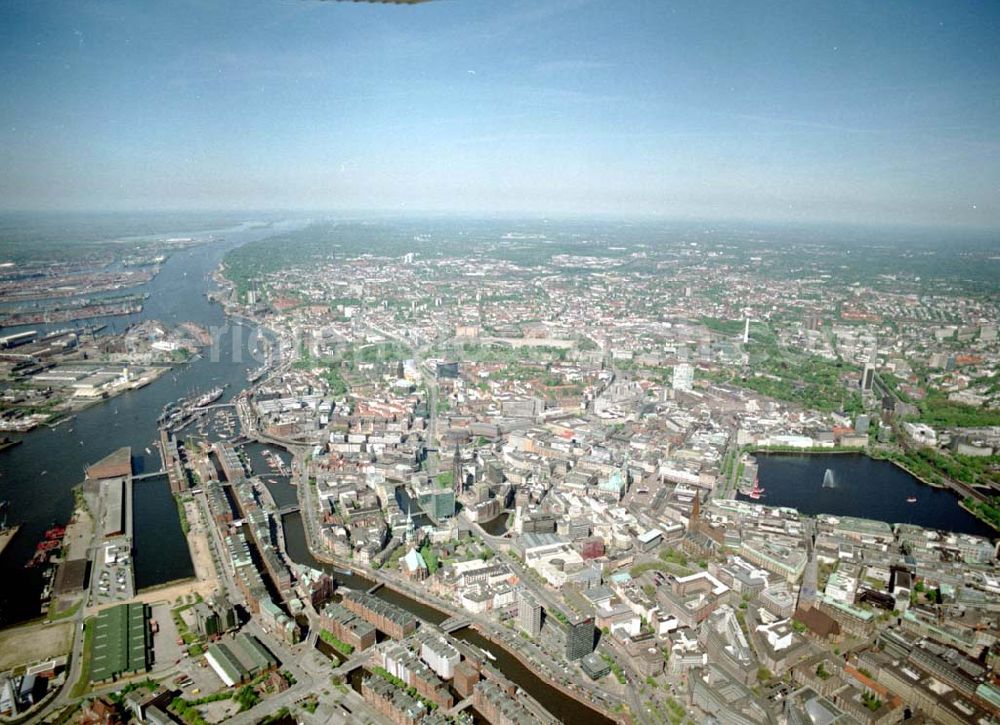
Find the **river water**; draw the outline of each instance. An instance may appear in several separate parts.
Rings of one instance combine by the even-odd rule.
[[[249,225],[188,235],[213,242],[171,255],[154,281],[137,289],[150,295],[140,319],[156,319],[171,325],[191,320],[217,333],[217,342],[198,359],[172,370],[144,388],[131,391],[82,411],[75,418],[52,429],[43,426],[25,435],[22,444],[0,452],[0,499],[9,501],[8,521],[23,526],[0,557],[0,576],[6,584],[0,588],[0,627],[35,617],[40,613],[39,595],[43,585],[41,570],[23,568],[44,532],[53,522],[64,523],[73,512],[72,488],[83,480],[85,467],[123,446],[131,446],[136,473],[160,470],[160,457],[153,445],[158,436],[156,420],[165,403],[227,383],[225,400],[246,386],[246,372],[260,364],[251,354],[257,344],[253,327],[227,324],[220,305],[208,302],[209,276],[228,249],[299,225],[291,222],[264,228]],[[137,583],[146,587],[190,575],[191,565],[173,500],[156,487],[166,488],[164,481],[148,480],[136,484],[135,555]],[[162,548],[154,553],[145,550],[150,542]],[[171,236],[171,230],[166,227],[159,236]],[[117,330],[123,330],[124,322],[117,320]],[[156,531],[155,541],[145,534]]]
[[[987,525],[960,507],[957,495],[949,489],[941,489],[924,484],[910,474],[887,461],[874,459],[862,454],[761,454],[757,456],[759,483],[766,490],[758,503],[768,505],[794,508],[807,515],[826,514],[851,516],[885,521],[889,523],[907,523],[935,529],[973,534],[994,538],[997,534]],[[747,496],[740,494],[740,500],[750,500]]]

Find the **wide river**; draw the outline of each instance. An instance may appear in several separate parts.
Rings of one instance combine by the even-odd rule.
[[[131,446],[136,472],[159,470],[161,462],[154,444],[158,436],[156,420],[165,403],[227,383],[226,399],[246,386],[246,372],[260,364],[250,353],[257,344],[253,328],[227,323],[220,306],[208,301],[209,277],[227,250],[249,241],[264,238],[297,224],[288,223],[266,228],[246,226],[184,235],[213,241],[172,255],[152,282],[137,289],[150,294],[142,314],[127,320],[154,319],[172,325],[190,320],[218,333],[218,342],[196,361],[180,366],[142,389],[131,391],[82,411],[72,420],[52,428],[43,426],[25,435],[22,444],[0,452],[0,499],[9,501],[8,522],[23,526],[0,557],[0,576],[6,584],[0,588],[0,627],[35,617],[40,613],[39,596],[44,583],[40,569],[24,569],[43,533],[53,522],[65,523],[73,512],[72,488],[83,481],[85,467],[120,447]],[[164,480],[154,479],[135,483],[135,556],[137,585],[145,587],[192,575],[192,566],[174,505]],[[119,331],[126,326],[122,318],[113,321]],[[160,237],[172,236],[165,228]]]

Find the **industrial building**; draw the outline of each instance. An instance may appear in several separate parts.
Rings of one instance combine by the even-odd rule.
[[[421,641],[420,652],[420,658],[442,679],[449,680],[454,677],[455,669],[461,660],[460,652],[447,641],[445,637],[422,631],[415,636]]]
[[[196,620],[197,631],[205,637],[215,637],[238,626],[238,618],[234,607],[221,596],[217,596],[211,603],[200,601],[195,604],[193,609]]]
[[[363,592],[353,591],[345,591],[341,603],[348,610],[367,621],[392,638],[401,639],[414,631],[417,626],[417,620],[414,615],[396,606]]]
[[[372,646],[376,643],[376,629],[374,625],[347,609],[339,603],[330,602],[320,611],[320,626],[341,641],[360,651]]]
[[[109,539],[126,534],[126,479],[120,478],[106,480],[101,481],[101,497],[103,504],[102,510],[103,516],[102,532],[104,537]]]
[[[280,663],[256,637],[242,632],[233,637],[210,645],[205,655],[206,661],[227,687],[244,682],[259,674],[276,668]]]
[[[58,596],[77,594],[84,590],[90,565],[87,559],[69,559],[62,562],[57,571],[54,584],[53,592]]]
[[[127,477],[132,475],[131,447],[122,447],[107,456],[86,469],[86,478],[96,480]]]
[[[148,605],[138,603],[113,606],[103,610],[98,614],[94,627],[92,643],[90,678],[94,683],[117,679],[123,675],[129,675],[148,671],[153,661],[152,636],[149,626],[150,611]]]

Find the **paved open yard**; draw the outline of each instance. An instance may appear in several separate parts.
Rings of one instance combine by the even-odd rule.
[[[61,622],[56,624],[44,625],[30,625],[7,629],[0,631],[0,672],[22,664],[26,664],[70,653],[71,640],[75,625],[73,622]]]
[[[184,653],[183,647],[177,644],[179,635],[170,610],[170,605],[166,603],[161,603],[152,605],[151,618],[156,621],[159,627],[159,632],[154,635],[154,649],[155,663],[153,667],[153,674],[174,666]]]
[[[187,658],[182,661],[179,667],[179,671],[189,675],[193,681],[193,685],[185,691],[184,696],[195,699],[227,688],[223,682],[207,664],[204,655],[196,658]]]
[[[74,513],[74,520],[67,527],[64,545],[67,549],[66,558],[71,559],[87,558],[87,554],[93,535],[93,520],[87,509],[77,508]]]

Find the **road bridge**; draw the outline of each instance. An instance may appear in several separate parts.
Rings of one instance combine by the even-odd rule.
[[[471,626],[471,620],[467,618],[457,616],[453,616],[441,622],[438,626],[446,633],[450,634],[461,629]]]
[[[471,696],[470,698],[466,698],[457,703],[454,707],[447,711],[446,714],[450,716],[454,716],[458,714],[464,710],[472,706],[473,702]]]

